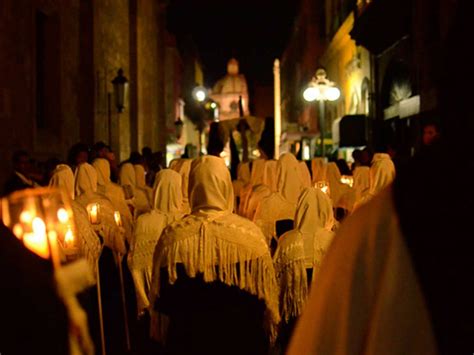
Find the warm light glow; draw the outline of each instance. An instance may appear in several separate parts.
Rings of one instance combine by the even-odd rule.
[[[69,215],[65,208],[60,208],[57,213],[57,215],[59,222],[64,224],[68,222],[69,220]]]
[[[20,223],[16,224],[15,224],[12,230],[14,235],[18,238],[21,239],[23,234],[23,228]]]
[[[70,226],[68,226],[68,229],[65,235],[64,242],[66,248],[69,248],[74,247],[74,235],[72,231]]]
[[[115,211],[114,214],[114,218],[117,225],[118,226],[122,226],[122,223],[121,216],[119,211]]]
[[[22,223],[28,224],[32,222],[33,218],[33,213],[32,213],[29,211],[22,211],[19,218]]]
[[[46,227],[44,222],[40,217],[35,217],[32,222],[33,233],[25,233],[23,236],[23,242],[26,247],[41,257],[47,259],[49,258],[50,254],[47,235],[46,234]]]
[[[351,176],[346,175],[342,175],[341,178],[341,183],[345,184],[351,187],[353,186],[353,177]]]
[[[319,96],[319,90],[315,87],[309,86],[311,87],[306,88],[303,94],[304,99],[309,102],[311,102],[317,100]]]
[[[216,109],[217,108],[217,104],[214,102],[212,102],[210,106],[212,109]]]
[[[329,184],[325,181],[319,181],[315,183],[315,187],[319,189],[326,194],[330,195],[329,194]]]
[[[336,87],[329,87],[326,91],[325,93],[326,99],[330,101],[334,101],[338,99],[340,96],[340,90]]]
[[[99,213],[99,205],[96,203],[95,203],[87,206],[87,210],[89,215],[90,223],[93,224],[98,224],[99,222],[99,217],[98,219]]]
[[[199,86],[195,88],[194,89],[192,94],[196,101],[197,100],[199,102],[203,102],[206,100],[207,96],[207,91],[204,87],[200,86]]]

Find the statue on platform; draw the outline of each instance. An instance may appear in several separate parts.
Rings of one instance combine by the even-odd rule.
[[[227,67],[227,74],[214,85],[212,92],[211,97],[219,106],[219,119],[222,120],[234,119],[239,117],[242,115],[249,115],[248,103],[249,99],[247,83],[245,76],[243,74],[239,74],[239,62],[234,58],[229,60]],[[242,108],[239,107],[239,101],[241,97]]]

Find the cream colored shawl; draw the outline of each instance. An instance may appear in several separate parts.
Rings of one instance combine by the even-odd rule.
[[[259,229],[251,222],[232,213],[233,205],[233,191],[230,175],[223,160],[217,157],[207,156],[196,159],[193,163],[189,179],[192,214],[175,223],[165,230],[160,239],[156,249],[153,278],[153,284],[156,288],[151,291],[159,295],[160,275],[160,268],[166,268],[172,285],[177,279],[177,264],[182,263],[189,277],[194,277],[198,274],[202,274],[205,282],[212,282],[218,280],[228,285],[236,286],[264,301],[267,307],[266,316],[266,326],[274,340],[276,334],[276,327],[279,321],[278,302],[278,289],[271,257],[263,236]]]
[[[278,162],[275,160],[267,160],[265,163],[265,167],[263,180],[263,184],[269,187],[272,193],[277,191],[277,186]]]
[[[246,209],[248,205],[248,201],[251,195],[253,187],[254,187],[264,182],[264,174],[266,162],[264,159],[257,159],[252,162],[251,174],[250,181],[242,188],[240,198],[239,215],[246,217],[248,216],[248,212]]]
[[[264,174],[263,179],[263,183],[252,187],[251,194],[247,200],[247,204],[244,210],[246,211],[245,217],[253,221],[255,216],[256,211],[259,205],[264,199],[268,197],[273,193],[277,191],[277,161],[273,160],[266,160],[265,163]]]
[[[360,166],[355,168],[353,173],[354,185],[353,185],[356,195],[356,201],[357,201],[366,193],[367,193],[370,185],[369,180],[369,174],[370,168],[365,166]]]
[[[150,303],[148,297],[148,293],[151,287],[154,251],[162,232],[169,224],[182,217],[182,180],[180,175],[176,172],[169,169],[165,169],[156,174],[154,186],[154,208],[148,213],[143,214],[138,218],[128,257],[128,263],[134,282],[137,299],[138,315],[150,307]]]
[[[326,178],[329,184],[330,190],[330,196],[334,207],[340,207],[351,211],[354,203],[355,195],[354,190],[349,186],[341,182],[341,175],[336,163],[332,162],[327,164],[326,171]]]
[[[170,169],[174,170],[180,174],[182,178],[182,185],[183,207],[183,212],[186,214],[190,213],[189,196],[188,190],[189,182],[189,177],[191,166],[193,159],[174,159],[170,164]]]
[[[345,355],[354,354],[377,355],[404,355],[437,354],[435,340],[424,298],[408,251],[404,242],[396,212],[393,203],[390,187],[358,210],[343,223],[326,257],[313,287],[301,318],[297,325],[288,351],[290,355],[308,354]]]
[[[326,165],[327,165],[325,160],[326,159],[318,157],[320,158],[313,158],[312,161],[312,182],[315,183],[319,181],[326,181]]]
[[[393,162],[388,154],[384,153],[376,153],[373,158],[369,173],[369,187],[368,192],[365,193],[356,204],[356,207],[359,207],[363,204],[367,202],[392,182],[395,178],[395,167]]]
[[[126,250],[124,235],[124,230],[118,227],[116,224],[114,216],[114,208],[110,200],[105,196],[97,192],[97,172],[89,163],[83,163],[77,167],[75,179],[76,202],[80,204],[85,209],[90,203],[97,203],[100,207],[100,224],[93,226],[95,232],[103,237],[105,245],[118,253],[125,254]]]
[[[135,170],[132,164],[130,163],[125,163],[121,166],[119,174],[119,182],[121,186],[131,186],[132,188],[136,186],[136,175]]]
[[[148,201],[152,200],[153,191],[146,183],[146,172],[144,166],[140,164],[138,164],[134,165],[134,167],[135,172],[136,176],[136,184],[137,188],[142,189],[146,194]]]
[[[107,197],[112,203],[114,209],[120,212],[126,239],[130,242],[132,236],[133,224],[132,220],[133,220],[131,212],[127,205],[123,189],[111,181],[110,176],[110,166],[108,161],[102,158],[98,158],[92,163],[97,172],[98,191]]]
[[[96,275],[98,259],[99,259],[102,248],[98,237],[94,231],[89,221],[86,209],[74,200],[74,176],[72,170],[68,165],[61,164],[56,167],[50,180],[49,186],[61,189],[71,198],[70,202],[73,213],[77,240],[77,246],[79,249],[79,255],[87,260],[90,268],[94,272],[94,276]]]
[[[278,177],[277,192],[272,194],[271,196],[261,201],[257,208],[254,218],[255,222],[261,229],[265,236],[268,244],[276,235],[276,229],[275,224],[277,220],[286,219],[293,219],[296,211],[296,204],[299,196],[303,188],[303,184],[301,180],[300,170],[297,159],[291,153],[286,153],[281,155],[278,161]]]
[[[302,180],[303,185],[305,188],[310,187],[312,186],[311,175],[307,166],[306,162],[302,161],[300,161],[299,163],[301,182]]]

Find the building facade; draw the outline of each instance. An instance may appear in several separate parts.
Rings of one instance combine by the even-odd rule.
[[[170,52],[170,43],[166,41],[166,6],[164,1],[146,0],[3,0],[0,4],[0,68],[5,80],[0,85],[0,119],[2,124],[0,143],[2,182],[10,168],[10,158],[12,150],[25,149],[38,159],[53,157],[65,159],[68,148],[79,141],[89,144],[99,141],[108,142],[120,160],[128,159],[130,152],[148,146],[155,150],[165,150],[168,135],[167,124],[170,103],[166,101],[178,101],[177,87],[173,85],[173,95],[167,94],[168,82],[175,83],[177,79],[166,74],[167,51]],[[112,80],[116,77],[120,68],[130,83],[124,111],[119,113],[114,104]]]

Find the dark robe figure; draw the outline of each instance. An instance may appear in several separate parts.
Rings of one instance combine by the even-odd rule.
[[[57,295],[51,262],[43,259],[28,250],[4,225],[0,223],[0,354],[35,354],[64,355],[69,353],[68,318],[65,306]]]

